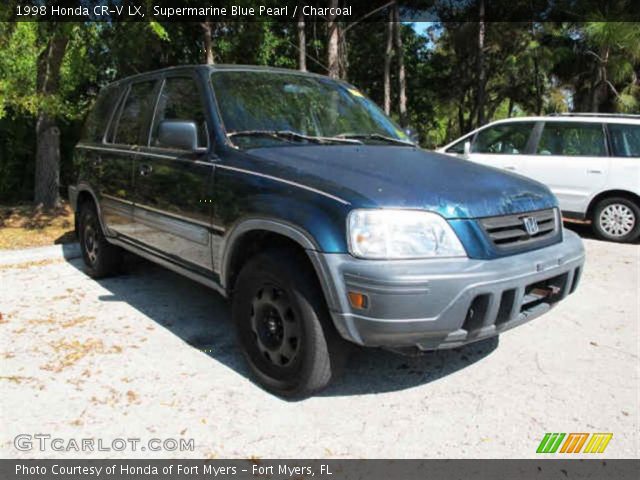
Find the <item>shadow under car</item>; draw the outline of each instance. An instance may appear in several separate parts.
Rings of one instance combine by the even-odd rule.
[[[96,281],[111,293],[98,297],[101,302],[125,302],[196,349],[203,351],[212,360],[216,361],[250,379],[250,372],[237,345],[228,302],[216,292],[198,283],[134,255],[126,252],[122,275],[99,280],[86,279]],[[456,372],[480,360],[495,350],[499,341],[497,336],[459,348],[430,352],[414,357],[408,357],[378,348],[368,348],[351,345],[348,362],[342,372],[329,387],[316,395],[323,396],[355,395],[396,391],[426,384]],[[84,265],[81,257],[67,261],[82,272]]]

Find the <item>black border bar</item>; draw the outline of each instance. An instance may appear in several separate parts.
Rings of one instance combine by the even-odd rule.
[[[248,479],[297,480],[302,479],[325,480],[392,480],[447,480],[470,479],[486,480],[609,479],[624,480],[637,478],[637,473],[640,469],[640,460],[566,459],[541,459],[524,460],[265,460],[261,459],[241,460],[117,460],[32,460],[0,459],[0,479],[5,480],[18,480],[52,479],[65,480],[92,479],[172,479],[196,480],[227,479],[244,480]]]
[[[67,21],[84,22],[88,21],[109,22],[144,21],[171,22],[194,22],[211,21],[240,22],[261,21],[294,22],[301,11],[312,12],[305,15],[306,22],[326,22],[329,18],[323,9],[329,6],[329,0],[313,0],[272,2],[265,0],[206,0],[185,2],[177,0],[2,0],[0,7],[0,21]],[[640,3],[636,0],[398,0],[401,22],[475,22],[481,20],[488,22],[533,22],[640,21]],[[389,0],[339,0],[340,11],[335,20],[343,22],[375,22],[388,21]],[[259,12],[260,7],[284,7],[276,12],[272,10]],[[191,7],[195,10],[182,10],[177,14],[177,9]],[[253,14],[247,14],[246,8],[254,8]],[[480,9],[480,2],[484,2],[484,9]],[[174,12],[171,16],[160,12]],[[34,7],[40,8],[32,15]]]

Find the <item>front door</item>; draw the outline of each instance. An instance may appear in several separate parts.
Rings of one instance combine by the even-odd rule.
[[[535,123],[519,121],[515,122],[501,123],[488,127],[477,132],[471,146],[471,152],[469,156],[469,160],[514,172],[523,173],[527,159],[530,138],[531,138]]]
[[[169,76],[165,78],[161,87],[147,145],[136,154],[134,173],[136,192],[134,213],[135,239],[156,252],[196,270],[212,270],[211,231],[212,188],[214,167],[208,152],[208,130],[203,103],[203,92],[196,78],[186,74],[182,76]],[[196,151],[185,151],[169,145],[163,145],[158,137],[160,122],[172,120],[193,121],[197,126],[198,138]]]

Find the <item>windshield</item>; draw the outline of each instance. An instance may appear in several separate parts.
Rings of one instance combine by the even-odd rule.
[[[227,136],[240,148],[251,148],[291,144],[411,144],[409,139],[375,104],[354,88],[331,79],[288,73],[279,73],[259,71],[212,72],[212,82]]]

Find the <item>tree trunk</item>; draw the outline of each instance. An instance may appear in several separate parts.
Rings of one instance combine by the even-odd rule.
[[[395,2],[393,6],[393,15],[395,38],[395,46],[397,59],[398,69],[399,105],[400,123],[403,127],[407,127],[407,107],[406,84],[406,79],[404,61],[404,55],[401,31],[402,25],[400,21],[398,2]]]
[[[609,90],[607,72],[610,50],[609,46],[600,51],[600,59],[598,62],[596,83],[592,90],[592,95],[591,110],[594,114],[600,112],[603,100],[607,98]]]
[[[37,115],[36,128],[36,155],[34,200],[36,204],[41,204],[46,208],[56,207],[59,203],[60,151],[59,130],[56,124],[56,119],[46,108],[40,107]],[[56,94],[58,90],[61,64],[64,57],[69,38],[59,31],[55,31],[48,35],[48,42],[46,47],[39,56],[37,64],[37,93],[41,100]],[[53,25],[54,30],[57,25]]]
[[[543,98],[541,82],[539,70],[539,64],[538,60],[537,53],[534,53],[534,76],[536,96],[536,113],[539,117],[542,113],[543,105]]]
[[[389,10],[389,20],[387,23],[387,36],[384,63],[384,110],[387,115],[390,115],[391,105],[391,84],[390,75],[391,63],[393,52],[393,12]]]
[[[485,37],[486,33],[485,14],[485,4],[484,0],[479,0],[479,22],[477,50],[477,71],[478,75],[477,96],[477,127],[484,125],[485,121],[484,111],[485,95],[485,86],[486,80],[484,59]]]
[[[539,48],[535,48],[533,52],[534,74],[534,83],[536,95],[536,113],[539,117],[542,113],[544,102],[540,75],[540,71],[538,55]],[[536,41],[536,37],[535,28],[534,22],[531,22],[531,37],[532,41]]]
[[[459,136],[462,136],[467,133],[467,130],[465,126],[463,107],[464,106],[462,106],[464,102],[460,102],[458,106],[458,120],[459,132]]]
[[[339,35],[338,24],[336,15],[329,15],[327,23],[328,29],[327,61],[329,78],[339,78],[340,74],[339,49]],[[334,8],[338,8],[339,0],[330,0],[329,7]]]
[[[338,27],[339,49],[339,74],[341,79],[346,80],[348,79],[348,47],[346,34],[343,30],[339,23]]]
[[[299,70],[304,72],[307,71],[306,60],[306,44],[305,23],[304,16],[302,12],[304,10],[300,8],[297,25],[298,41],[298,51],[299,55],[298,60],[298,64]]]
[[[37,145],[36,154],[35,177],[35,185],[34,200],[37,205],[41,204],[47,209],[57,207],[60,201],[59,195],[60,177],[60,134],[54,118],[43,112],[38,115],[36,125]]]
[[[209,21],[206,21],[200,24],[203,30],[204,47],[204,51],[205,63],[209,65],[215,64],[213,50],[212,38],[213,28],[213,23]]]
[[[598,66],[597,70],[596,79],[592,87],[591,96],[591,100],[590,111],[593,113],[598,113],[600,110],[600,106],[602,102],[602,93],[604,85],[604,80],[603,76],[602,67]]]

